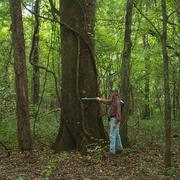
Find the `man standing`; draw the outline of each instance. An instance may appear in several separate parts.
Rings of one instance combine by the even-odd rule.
[[[108,118],[110,129],[109,135],[110,143],[110,151],[105,153],[105,156],[112,156],[116,154],[121,154],[123,150],[123,148],[120,135],[119,132],[119,128],[121,120],[121,108],[120,99],[118,95],[118,90],[116,89],[112,89],[111,94],[112,97],[111,100],[101,99],[103,98],[96,97],[96,100],[101,103],[103,103],[109,106]]]

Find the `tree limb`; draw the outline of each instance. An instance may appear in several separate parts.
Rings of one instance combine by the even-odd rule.
[[[136,10],[149,22],[159,36],[161,39],[162,36],[158,29],[156,27],[148,17],[138,8],[134,2],[133,3],[133,4]]]

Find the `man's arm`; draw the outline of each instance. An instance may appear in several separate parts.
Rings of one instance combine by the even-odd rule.
[[[97,101],[107,105],[111,105],[112,101],[112,100],[103,99],[98,97],[96,97],[96,99]]]

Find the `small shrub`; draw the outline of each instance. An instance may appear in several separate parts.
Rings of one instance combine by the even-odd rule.
[[[175,172],[175,167],[168,167],[170,168],[166,168],[166,174],[170,176],[172,176]]]

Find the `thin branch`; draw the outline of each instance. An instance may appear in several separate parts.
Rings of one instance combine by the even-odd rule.
[[[167,19],[171,18],[169,17],[176,13],[176,10],[172,12],[167,16]]]
[[[124,21],[123,17],[122,19],[96,19],[96,21],[103,21],[112,22],[116,22],[123,23]]]
[[[149,18],[137,7],[135,3],[133,3],[134,6],[137,11],[148,21],[155,30],[156,32],[159,36],[160,37],[162,37],[161,33],[159,31]]]
[[[60,16],[60,12],[54,5],[52,0],[49,0],[49,1],[51,8],[51,12],[53,12],[53,14],[58,14],[56,15]]]
[[[61,111],[61,108],[55,108],[57,109],[53,109],[49,111],[46,113],[42,113],[42,115],[40,114],[39,118],[40,118],[52,113],[60,111],[59,112]]]
[[[173,22],[170,22],[168,19],[167,23],[172,26],[175,26],[180,28],[180,26],[177,24]]]
[[[60,25],[60,22],[54,19],[52,19],[48,17],[40,15],[34,12],[26,7],[25,3],[22,3],[23,7],[29,12],[34,15],[45,20],[47,20],[54,23],[54,22],[58,22]]]

